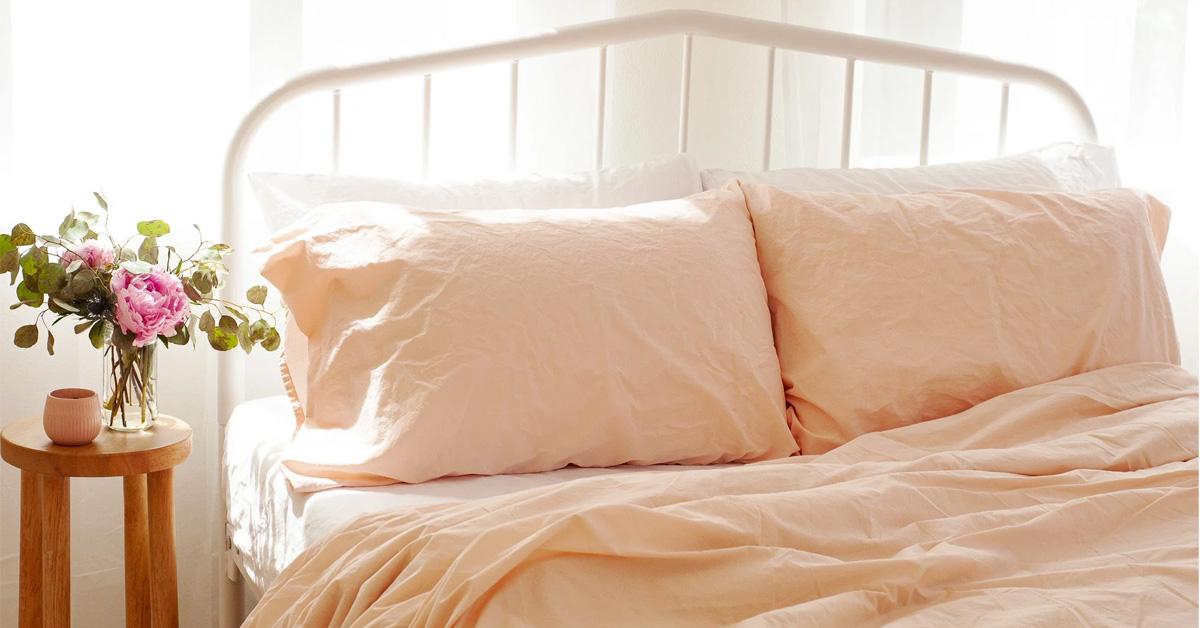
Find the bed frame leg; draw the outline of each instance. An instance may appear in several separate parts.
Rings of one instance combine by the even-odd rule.
[[[222,556],[223,568],[223,575],[220,579],[218,595],[219,599],[219,609],[218,624],[219,628],[235,628],[241,625],[244,618],[243,611],[243,588],[239,571],[226,552]]]

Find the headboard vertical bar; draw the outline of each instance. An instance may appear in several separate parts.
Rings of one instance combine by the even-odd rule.
[[[772,134],[776,51],[775,46],[768,49],[767,64],[765,115],[762,170],[770,170]]]
[[[933,71],[927,70],[924,75],[921,128],[920,145],[920,153],[919,162],[921,166],[927,165],[929,158],[929,151],[931,112],[931,104]]]
[[[341,93],[339,89],[335,89],[332,93],[332,125],[331,148],[331,170],[333,174],[338,174],[340,170],[341,144]]]
[[[594,169],[598,170],[603,168],[604,154],[605,123],[607,88],[607,46],[600,46],[598,51],[597,97],[596,106]]]
[[[853,113],[854,79],[856,61],[852,58],[847,58],[845,67],[843,101],[842,122],[841,152],[840,167],[848,169],[850,160],[850,147]]]
[[[429,175],[430,155],[431,102],[432,78],[431,74],[425,74],[423,81],[422,135],[421,152],[421,170],[422,180],[427,179]]]
[[[508,166],[510,171],[516,169],[517,149],[518,94],[519,70],[519,60],[513,60],[510,65],[510,83],[509,126],[508,149],[509,147]]]
[[[1003,156],[1006,151],[1006,146],[1009,106],[1010,85],[1007,81],[1001,84],[1001,93],[999,121],[997,151],[997,156]]]
[[[693,37],[691,33],[685,33],[684,42],[681,77],[680,107],[678,141],[678,152],[683,153],[687,151],[688,145],[688,132],[692,54],[692,45]]]

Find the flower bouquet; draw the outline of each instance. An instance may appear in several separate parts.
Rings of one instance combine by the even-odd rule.
[[[97,193],[98,212],[71,211],[62,222],[56,235],[36,235],[26,223],[17,224],[9,234],[0,234],[0,274],[9,273],[19,302],[10,308],[29,307],[39,311],[34,322],[17,328],[13,342],[22,349],[37,345],[44,327],[46,350],[53,356],[55,339],[51,328],[67,317],[78,320],[73,332],[87,335],[93,346],[104,351],[104,393],[102,397],[108,428],[129,431],[149,428],[157,414],[156,346],[195,345],[198,331],[205,334],[209,345],[221,352],[241,347],[248,353],[257,345],[271,352],[281,344],[274,313],[264,308],[268,288],[256,285],[246,292],[247,304],[232,303],[214,295],[226,270],[224,259],[230,246],[205,240],[200,233],[198,247],[186,256],[170,245],[159,244],[159,238],[170,234],[170,226],[161,219],[137,222],[137,234],[120,244],[107,232],[108,202]]]

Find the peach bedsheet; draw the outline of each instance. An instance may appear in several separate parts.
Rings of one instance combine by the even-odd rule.
[[[592,478],[479,502],[364,516],[300,556],[272,586],[247,625],[362,626],[533,625],[537,626],[870,625],[1197,625],[1197,386],[1195,377],[1172,365],[1143,363],[1112,367],[1004,394],[950,417],[862,436],[831,452],[724,469]]]

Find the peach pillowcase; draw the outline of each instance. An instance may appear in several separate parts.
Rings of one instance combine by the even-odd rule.
[[[862,434],[953,414],[999,394],[1087,371],[1131,362],[1179,362],[1178,344],[1158,259],[1170,212],[1150,196],[1122,189],[1073,194],[973,190],[894,195],[823,193],[791,194],[767,186],[741,183],[753,221],[783,375],[790,423],[804,454],[824,453]]]
[[[276,286],[308,343],[310,385],[304,419],[283,461],[296,490],[423,481],[443,476],[538,472],[567,466],[752,461],[788,456],[797,450],[785,419],[781,378],[749,218],[740,189],[709,192],[685,199],[606,209],[428,211],[377,203],[349,203],[322,207],[274,236],[262,274]]]

